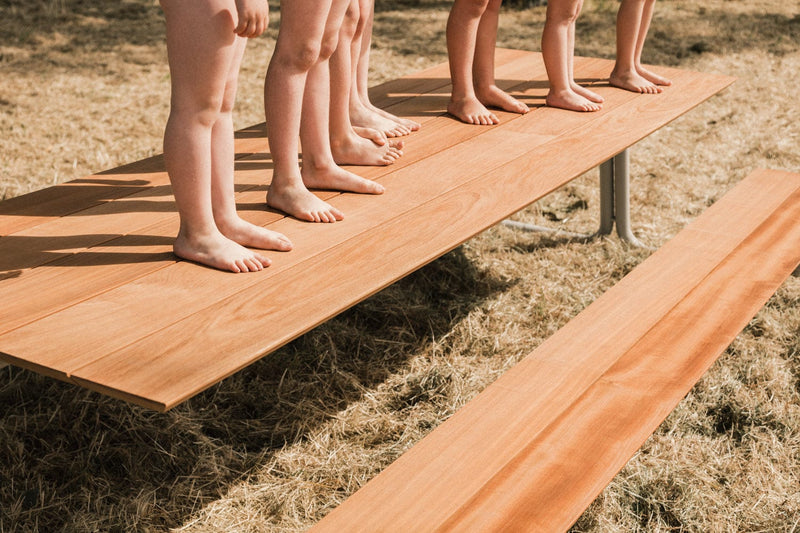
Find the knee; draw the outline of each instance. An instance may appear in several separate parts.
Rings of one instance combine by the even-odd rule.
[[[558,24],[570,24],[575,23],[581,10],[582,2],[578,1],[570,1],[568,2],[560,3],[549,2],[547,10],[547,17],[548,21]]]
[[[338,46],[339,36],[339,32],[331,32],[323,37],[319,52],[319,59],[323,61],[329,59],[333,54]]]
[[[221,112],[222,106],[222,98],[206,97],[198,97],[180,98],[173,96],[171,104],[170,115],[170,121],[182,124],[184,128],[199,126],[203,128],[211,128],[216,122]]]
[[[457,0],[453,8],[470,17],[477,17],[481,16],[490,4],[490,0]],[[498,3],[498,9],[499,7],[499,2]]]
[[[303,40],[302,42],[278,47],[274,55],[274,59],[280,64],[293,70],[304,72],[310,70],[320,58],[321,52],[321,48],[320,44],[311,40]]]
[[[487,11],[498,12],[500,11],[501,5],[503,0],[488,0],[486,9]]]

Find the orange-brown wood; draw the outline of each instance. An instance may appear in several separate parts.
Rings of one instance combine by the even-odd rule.
[[[312,531],[564,531],[570,526],[800,262],[800,175],[771,171],[757,171],[522,361],[319,523]]]
[[[513,149],[525,150],[551,138],[521,131],[511,134],[499,129],[421,162],[431,177],[423,182],[412,178],[418,171],[415,164],[385,177],[383,182],[391,190],[402,188],[403,198],[415,204],[419,198],[441,194],[424,205],[389,222],[381,220],[373,238],[363,234],[343,244],[342,250],[326,252],[326,264],[344,262],[351,271],[364,272],[364,278],[343,279],[335,270],[328,279],[306,279],[307,292],[302,305],[287,298],[285,291],[267,289],[256,296],[244,291],[223,306],[230,310],[220,314],[221,307],[198,313],[153,337],[74,372],[74,378],[91,380],[90,387],[99,376],[110,383],[110,369],[118,367],[120,375],[116,378],[129,384],[134,382],[135,369],[127,367],[133,353],[148,353],[166,367],[181,372],[185,379],[194,379],[194,368],[201,372],[209,366],[220,372],[225,365],[229,374],[250,363],[253,342],[266,351],[294,337],[263,339],[258,329],[245,327],[236,310],[256,306],[262,309],[261,322],[273,325],[282,332],[305,319],[304,326],[310,327],[331,317],[331,305],[346,300],[356,302],[407,273],[410,264],[425,264],[467,238],[503,218],[516,202],[520,202],[513,210],[525,207],[524,197],[520,198],[520,190],[537,198],[556,187],[549,179],[558,175],[565,163],[552,157],[535,157],[536,148],[515,159]],[[342,196],[338,205],[363,224],[378,223],[373,217],[394,215],[394,209],[406,208],[399,199],[386,195],[365,205],[360,197]],[[181,331],[190,331],[199,336],[209,335],[205,343],[224,343],[226,356],[222,361],[210,354],[207,361],[179,346],[160,349]],[[181,392],[169,383],[155,382],[144,377],[138,387],[149,383],[167,405],[185,398],[169,395]],[[517,162],[524,161],[523,171],[515,164],[510,171],[503,166],[497,167],[504,172],[486,170],[495,166],[498,153]],[[276,272],[271,287],[280,287],[298,274]],[[614,121],[614,135],[636,134],[635,129]],[[338,243],[333,231],[315,231],[325,242]],[[298,264],[296,272],[314,268],[318,260],[312,257],[306,264]],[[454,159],[460,161],[460,176],[447,173]],[[463,168],[474,171],[476,177],[466,185]],[[596,163],[573,169],[576,176]],[[536,175],[537,179],[521,180],[524,175]],[[218,339],[219,332],[226,332],[230,338]],[[371,213],[372,219],[361,221],[363,216]],[[596,120],[607,122],[601,115]],[[275,346],[264,344],[275,341]],[[192,365],[184,364],[191,358]]]
[[[450,87],[446,63],[374,89],[373,99],[394,112],[423,122],[422,130],[406,138],[405,156],[392,167],[352,169],[387,186],[387,194],[378,197],[326,192],[323,197],[346,212],[346,221],[331,225],[305,224],[265,210],[263,200],[272,167],[263,124],[237,132],[237,202],[243,217],[285,233],[296,243],[294,252],[270,255],[274,266],[258,274],[236,276],[173,260],[168,250],[178,223],[162,162],[156,158],[62,186],[86,189],[85,195],[75,192],[72,207],[38,207],[34,198],[18,200],[0,215],[0,229],[10,228],[0,242],[0,359],[161,410],[179,403],[415,269],[612,156],[727,86],[732,78],[668,69],[676,85],[655,98],[610,88],[602,82],[612,67],[608,60],[577,58],[576,71],[607,98],[603,112],[583,114],[541,107],[547,86],[540,54],[499,49],[496,72],[504,87],[536,108],[526,116],[501,112],[502,124],[490,128],[463,125],[444,114]],[[314,302],[314,313],[299,308],[298,301]],[[40,193],[38,197],[56,201],[57,195]]]

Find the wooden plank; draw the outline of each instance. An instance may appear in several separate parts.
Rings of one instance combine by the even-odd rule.
[[[208,365],[213,366],[212,373],[221,371],[221,365],[226,365],[230,373],[249,363],[254,353],[262,353],[289,340],[294,336],[274,339],[274,345],[244,325],[237,311],[250,304],[264,310],[258,322],[272,324],[274,330],[292,329],[292,323],[310,327],[336,314],[328,309],[334,300],[341,302],[349,298],[358,301],[407,273],[409,256],[414,253],[413,259],[419,266],[446,252],[462,240],[483,229],[473,221],[490,226],[496,217],[502,218],[505,204],[519,201],[515,188],[521,176],[516,175],[504,182],[488,183],[477,177],[469,190],[461,186],[415,210],[384,223],[376,236],[368,239],[364,236],[341,244],[342,250],[331,250],[324,264],[347,264],[348,273],[333,272],[327,280],[308,280],[308,293],[292,295],[304,304],[293,303],[290,298],[267,289],[254,300],[252,294],[242,293],[231,300],[226,311],[210,310],[166,329],[152,339],[146,339],[92,366],[93,379],[112,379],[113,369],[120,363],[118,378],[132,385],[137,378],[132,378],[133,369],[125,368],[124,363],[134,351],[153,354],[152,365],[157,360],[162,369],[180,370],[189,382],[202,379],[184,362],[192,356],[200,371]],[[208,335],[204,343],[223,346],[226,354],[224,362],[214,357],[200,362],[197,354],[182,353],[182,347],[165,344],[182,330],[198,332],[201,336]],[[170,382],[151,385],[167,405],[176,400],[168,395],[179,393],[179,387],[171,387]],[[297,274],[276,274],[269,285],[280,288]],[[370,272],[372,281],[368,282],[355,275],[356,283],[352,284],[341,278],[353,272]],[[473,147],[466,145],[462,156],[465,167],[471,168]],[[435,189],[435,182],[418,183],[419,191],[408,194],[417,195]],[[558,172],[558,160],[549,165],[542,161],[539,169],[544,173]],[[497,139],[497,146],[514,146],[515,140]],[[88,368],[75,372],[76,378],[86,379]],[[308,264],[297,267],[297,273],[313,267],[313,258]],[[366,213],[383,212],[384,205],[376,205],[374,209],[368,209]],[[368,257],[360,258],[367,242],[371,248]],[[388,177],[410,182],[412,173],[407,180],[402,174]],[[228,339],[218,338],[216,331],[225,331]],[[327,286],[326,294],[318,294],[321,286]],[[419,226],[409,227],[409,221],[419,222]],[[324,235],[324,240],[337,240],[330,235]],[[394,198],[392,205],[385,205],[387,212],[396,202]],[[232,318],[215,317],[222,313]],[[347,210],[354,211],[359,207],[354,205]],[[507,195],[501,200],[495,195]],[[379,274],[386,277],[376,281]],[[142,387],[149,383],[143,379]]]
[[[340,531],[344,524],[359,524],[358,531],[499,531],[514,527],[529,530],[559,531],[567,529],[788,275],[800,261],[800,175],[763,171],[753,174],[738,186],[735,201],[724,198],[689,226],[695,230],[679,234],[561,330],[324,519],[312,531]],[[684,260],[674,282],[691,277],[697,285],[689,291],[674,289],[681,296],[664,309],[661,294],[651,294],[651,273]],[[614,341],[597,351],[598,339],[612,339],[621,328],[627,330],[631,305],[638,316],[652,305],[662,309],[648,320],[655,327],[639,329],[635,343],[620,343],[610,361],[595,361],[595,355],[605,354],[618,344]],[[691,252],[703,257],[708,251],[708,233],[724,238],[727,230],[744,221],[751,230],[732,251],[722,246],[714,254],[719,263],[697,269],[697,263],[685,259]],[[553,392],[574,381],[577,369],[595,365],[604,370],[569,398]],[[789,198],[772,204],[766,220],[760,202],[767,181],[774,197]],[[609,321],[622,323],[611,331],[607,329]],[[720,219],[737,221],[717,228]],[[420,494],[426,494],[425,505],[418,505]],[[573,359],[588,352],[594,354],[578,361]],[[740,199],[752,195],[751,202],[740,203]],[[608,301],[612,307],[596,311]],[[709,300],[721,303],[710,308]]]
[[[164,184],[163,167],[163,156],[156,156],[120,167],[114,170],[79,179],[9,199],[0,202],[0,243],[4,236],[92,207],[139,192],[150,187]]]

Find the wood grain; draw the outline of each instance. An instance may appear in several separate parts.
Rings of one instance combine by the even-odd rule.
[[[346,524],[351,531],[565,531],[728,345],[800,261],[800,175],[759,170],[678,235],[492,385],[326,517],[311,531],[341,531]],[[761,201],[766,197],[783,199],[764,209]],[[726,240],[710,252],[708,242],[715,239]],[[726,229],[736,226],[737,237],[731,238]],[[418,505],[420,495],[425,494],[425,505]]]

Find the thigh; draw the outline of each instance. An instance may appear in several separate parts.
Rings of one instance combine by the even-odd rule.
[[[235,6],[233,0],[162,0],[161,4],[165,14],[167,31],[167,44],[174,103],[190,105],[206,105],[211,101],[218,103],[222,99],[226,85],[235,64],[237,38],[234,32],[236,21]]]

